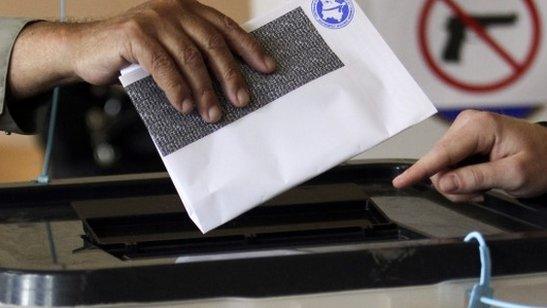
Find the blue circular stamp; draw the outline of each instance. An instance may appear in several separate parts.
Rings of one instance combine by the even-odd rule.
[[[325,27],[332,29],[338,29],[342,28],[346,26],[352,21],[355,12],[355,8],[352,0],[312,0],[312,11],[315,18],[319,23]]]

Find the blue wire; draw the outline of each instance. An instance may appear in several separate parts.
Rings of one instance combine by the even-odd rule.
[[[469,242],[474,238],[479,244],[479,248],[481,264],[481,271],[480,280],[479,284],[482,286],[489,287],[490,282],[491,278],[491,261],[489,249],[481,233],[477,232],[471,232],[465,237],[464,241]]]
[[[43,166],[42,171],[38,178],[37,177],[37,182],[41,184],[49,184],[50,180],[49,173],[50,163],[54,142],[54,135],[57,118],[59,101],[60,91],[60,87],[56,87],[53,92],[52,105],[50,115],[48,133],[46,147]]]
[[[481,300],[482,303],[496,307],[505,308],[535,308],[540,306],[531,306],[513,303],[506,302],[491,298],[482,297]]]
[[[482,307],[481,303],[489,306],[505,308],[532,308],[534,307],[525,305],[507,302],[491,298],[494,291],[490,288],[491,272],[491,260],[488,246],[481,233],[477,232],[471,232],[465,237],[464,242],[470,242],[473,238],[479,243],[479,247],[481,263],[481,273],[479,283],[473,287],[470,297],[469,307],[472,308]]]

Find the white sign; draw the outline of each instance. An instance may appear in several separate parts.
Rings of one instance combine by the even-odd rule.
[[[375,0],[360,0],[360,4],[365,12],[406,67],[435,104],[440,108],[536,105],[547,101],[547,53],[545,47],[545,32],[543,28],[547,12],[547,1],[527,0]]]

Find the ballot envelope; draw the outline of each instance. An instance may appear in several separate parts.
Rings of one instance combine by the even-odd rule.
[[[243,63],[240,67],[251,92],[251,103],[245,108],[234,108],[223,95],[221,90],[217,92],[225,117],[218,123],[206,125],[197,112],[184,116],[172,107],[149,73],[139,65],[132,65],[121,72],[120,80],[144,122],[189,215],[200,230],[205,233],[233,219],[269,199],[371,148],[435,114],[435,107],[398,60],[360,8],[349,1],[342,7],[330,0],[331,8],[312,6],[310,0],[295,0],[243,25],[277,61],[277,71],[271,74],[260,74]],[[339,12],[340,23],[332,21],[335,12]]]
[[[472,230],[483,233],[491,249],[493,276],[497,286],[508,286],[502,294],[508,296],[520,286],[526,286],[527,302],[540,298],[545,286],[547,267],[547,204],[544,199],[517,201],[495,192],[488,193],[483,203],[454,204],[445,199],[426,181],[408,189],[395,190],[390,181],[410,166],[411,161],[357,161],[337,167],[263,204],[220,228],[203,235],[188,217],[173,185],[166,173],[56,180],[47,185],[32,183],[0,185],[0,304],[17,305],[65,306],[106,304],[157,305],[193,305],[201,307],[232,305],[268,305],[273,308],[294,305],[330,306],[368,303],[378,307],[386,307],[387,299],[395,306],[404,306],[417,298],[397,294],[432,291],[420,297],[433,306],[448,306],[465,301],[469,287],[478,280],[480,266],[477,246],[473,243],[463,243],[462,238]]]

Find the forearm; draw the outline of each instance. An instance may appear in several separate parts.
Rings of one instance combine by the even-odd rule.
[[[68,24],[40,22],[29,25],[21,33],[15,43],[8,75],[9,79],[7,87],[11,94],[10,105],[15,105],[22,99],[33,96],[54,86],[81,80],[96,85],[106,85],[116,81],[120,70],[132,63],[138,63],[149,72],[175,109],[187,115],[196,108],[206,122],[218,122],[222,114],[213,84],[214,77],[218,81],[231,104],[237,107],[244,107],[250,103],[249,89],[234,54],[239,56],[256,71],[266,74],[274,71],[276,67],[275,60],[265,52],[256,39],[225,15],[194,0],[174,1],[150,1],[132,9],[124,14],[107,20],[81,24]],[[19,109],[25,110],[25,106],[18,104]]]
[[[72,27],[77,26],[50,22],[36,22],[27,26],[20,34],[15,43],[12,53],[8,74],[8,85],[11,97],[15,101],[33,96],[49,89],[55,86],[77,81],[78,77],[74,73],[72,66],[72,61],[70,52],[71,44]]]

